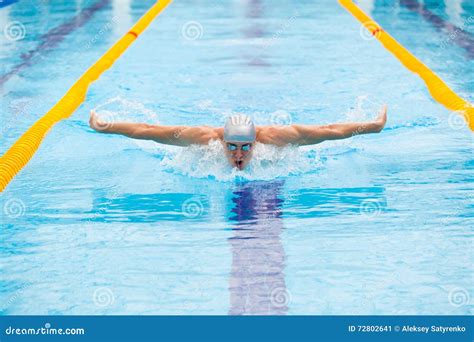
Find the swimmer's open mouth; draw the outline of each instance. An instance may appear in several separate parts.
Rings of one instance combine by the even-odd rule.
[[[236,164],[237,168],[242,169],[243,161],[236,161]]]

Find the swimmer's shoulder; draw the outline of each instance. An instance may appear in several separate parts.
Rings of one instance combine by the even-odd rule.
[[[224,128],[220,127],[202,126],[202,133],[204,136],[206,141],[217,140],[223,140]]]
[[[279,146],[285,146],[288,144],[285,138],[288,134],[289,126],[279,126],[274,125],[270,126],[256,126],[256,140],[263,144],[269,144]]]
[[[273,126],[256,126],[256,141],[261,143],[264,144],[271,144],[273,143],[276,132]]]

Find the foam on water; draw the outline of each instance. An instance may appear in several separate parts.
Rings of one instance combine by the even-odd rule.
[[[318,153],[305,149],[301,149],[295,146],[279,147],[256,143],[254,150],[253,157],[247,168],[241,171],[236,168],[232,168],[225,156],[222,143],[218,141],[213,141],[207,146],[194,145],[183,148],[175,153],[170,153],[166,155],[162,162],[162,164],[168,171],[193,177],[204,178],[212,178],[221,181],[231,181],[238,177],[250,180],[268,180],[317,170],[322,165]]]
[[[101,119],[108,122],[116,122],[120,121],[129,122],[143,122],[153,124],[158,124],[159,122],[157,113],[150,109],[140,102],[123,98],[119,96],[107,100],[94,108],[100,118]]]

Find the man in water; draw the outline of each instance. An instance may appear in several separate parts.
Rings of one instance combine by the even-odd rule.
[[[223,143],[225,154],[232,167],[242,170],[247,166],[252,157],[252,153],[256,142],[278,146],[293,145],[299,146],[317,144],[327,140],[343,139],[362,134],[378,133],[384,128],[387,117],[387,106],[384,104],[376,120],[367,122],[338,123],[326,125],[300,125],[296,124],[284,126],[255,126],[250,117],[242,114],[230,116],[223,127],[195,126],[173,126],[151,125],[143,123],[137,123],[115,122],[109,123],[100,120],[95,112],[91,111],[89,124],[95,130],[102,133],[119,134],[136,139],[152,140],[159,143],[171,145],[184,146],[195,144],[205,145],[214,140],[219,140]]]

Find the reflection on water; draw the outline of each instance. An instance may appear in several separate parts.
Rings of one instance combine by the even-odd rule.
[[[381,212],[389,212],[394,209],[388,208],[385,188],[374,186],[372,187],[334,188],[325,188],[301,189],[295,192],[285,196],[285,217],[291,217],[308,218],[316,216],[319,218],[328,217],[341,217],[344,215],[359,215],[366,210]]]
[[[460,47],[466,50],[468,58],[474,59],[474,39],[471,34],[463,29],[463,27],[458,27],[447,21],[429,9],[426,5],[415,0],[401,0],[400,3],[410,10],[418,14],[438,30],[446,33],[450,41],[451,41]]]
[[[243,29],[245,39],[256,39],[261,38],[265,36],[265,30],[263,26],[257,21],[253,20],[263,17],[264,12],[263,3],[259,0],[249,0],[245,9],[245,14],[246,22],[249,25]],[[271,65],[262,55],[261,51],[249,50],[247,55],[245,57],[247,60],[247,66],[254,67],[267,67]]]
[[[196,194],[180,193],[144,194],[132,194],[112,193],[105,196],[95,190],[91,209],[81,220],[95,222],[130,222],[139,223],[165,221],[196,220],[206,220],[209,209],[209,199],[205,196]]]
[[[110,0],[100,0],[93,4],[80,10],[76,15],[66,19],[62,24],[51,29],[39,37],[37,46],[21,55],[21,61],[8,71],[0,75],[0,87],[12,77],[31,65],[43,54],[51,50],[58,48],[59,44],[70,34],[88,23],[95,13],[103,9],[110,4]],[[24,36],[26,36],[26,30],[22,23],[19,29],[24,31]],[[17,38],[9,40],[12,41],[21,41],[22,39]],[[36,8],[40,10],[48,6],[39,6],[40,7]],[[12,21],[10,24],[16,23],[16,21]]]
[[[259,182],[247,183],[239,187],[234,193],[233,201],[234,205],[229,218],[234,224],[232,229],[233,235],[229,240],[232,251],[232,261],[231,276],[229,284],[231,306],[228,314],[233,315],[251,314],[258,315],[266,315],[285,314],[288,309],[288,292],[286,288],[284,275],[285,257],[280,235],[283,229],[281,206],[284,201],[279,197],[284,181],[277,181],[273,182]]]

